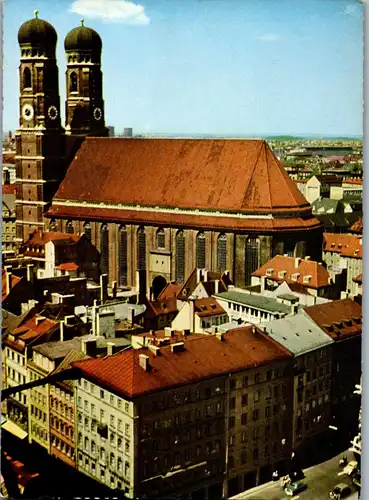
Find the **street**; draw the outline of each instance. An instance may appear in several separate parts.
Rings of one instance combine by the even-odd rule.
[[[341,453],[333,458],[327,461],[304,470],[306,476],[303,481],[308,487],[306,490],[292,498],[295,500],[299,499],[304,500],[320,500],[329,499],[329,492],[333,489],[336,484],[345,483],[350,486],[353,494],[346,500],[358,500],[358,495],[354,489],[348,476],[342,473],[342,469],[339,465],[339,461],[342,456],[346,455],[349,461],[354,459],[351,452]],[[278,480],[277,482],[268,483],[231,497],[235,500],[280,500],[287,497],[280,485]]]

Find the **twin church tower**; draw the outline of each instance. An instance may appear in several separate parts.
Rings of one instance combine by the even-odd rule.
[[[92,29],[85,26],[82,21],[80,26],[71,30],[65,38],[64,45],[67,61],[66,80],[65,127],[63,128],[60,113],[59,78],[56,56],[57,33],[51,24],[38,18],[38,12],[35,10],[35,18],[24,23],[20,28],[18,34],[21,56],[19,69],[20,85],[20,110],[19,127],[16,134],[16,238],[19,243],[27,239],[33,231],[45,229],[44,214],[73,157],[84,138],[88,136],[103,137],[108,135],[108,130],[105,126],[101,63],[102,42],[100,36]]]

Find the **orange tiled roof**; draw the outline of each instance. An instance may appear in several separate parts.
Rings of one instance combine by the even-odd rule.
[[[51,241],[57,241],[62,240],[73,242],[78,242],[81,237],[80,235],[66,233],[58,232],[49,232],[35,231],[30,237],[24,244],[24,246],[43,246],[47,243]]]
[[[54,198],[48,216],[80,218],[102,218],[107,220],[146,221],[154,223],[221,227],[277,229],[286,225],[292,229],[299,228],[319,227],[319,222],[311,214],[311,207],[270,150],[266,142],[261,140],[152,139],[133,139],[87,138],[82,145],[69,168],[64,180]],[[235,212],[235,218],[168,213],[115,210],[114,203],[134,206],[194,209]],[[109,203],[109,207],[83,207],[63,206],[57,203],[63,200]],[[237,219],[236,213],[251,214],[280,214],[283,220],[269,220]]]
[[[52,332],[59,322],[46,318],[45,318],[38,314],[35,314],[9,333],[14,336],[14,340],[9,339],[9,335],[5,338],[4,343],[14,349],[22,351],[25,347],[20,342],[27,344],[35,340],[40,337]]]
[[[177,311],[177,304],[176,297],[170,297],[162,299],[158,299],[154,301],[147,301],[148,311],[147,309],[148,316],[156,316],[169,314]]]
[[[352,336],[358,335],[362,333],[362,308],[360,304],[350,299],[344,299],[342,300],[337,300],[318,305],[307,307],[304,309],[305,313],[309,315],[316,324],[335,340]]]
[[[80,267],[76,264],[72,262],[68,263],[65,263],[61,264],[56,267],[57,270],[74,271],[78,270],[79,268]]]
[[[323,238],[323,251],[328,252],[337,253],[344,257],[348,257],[362,259],[362,238],[359,236],[350,234],[332,233],[324,233]]]
[[[7,290],[7,279],[6,272],[3,268],[2,270],[2,301],[4,301],[8,295]],[[11,289],[15,286],[20,282],[22,278],[16,277],[18,276],[11,275]]]
[[[220,305],[215,298],[211,297],[204,298],[198,299],[194,301],[195,313],[200,317],[205,317],[222,314],[226,314],[224,310]]]
[[[253,273],[253,276],[260,277],[266,277],[271,280],[281,282],[285,281],[289,284],[296,284],[308,288],[319,288],[327,286],[330,284],[329,272],[319,263],[315,261],[279,255],[277,255],[262,266]]]
[[[252,326],[234,330],[225,334],[223,342],[214,336],[190,335],[184,341],[184,350],[179,352],[171,352],[171,345],[160,348],[160,355],[155,356],[149,349],[131,349],[109,357],[91,359],[74,363],[73,366],[79,369],[83,376],[108,389],[129,398],[134,398],[149,393],[193,383],[202,380],[288,359],[292,357],[291,353],[257,329],[253,334]],[[148,355],[150,368],[147,372],[139,366],[139,354]]]
[[[342,183],[344,186],[344,184],[361,185],[363,184],[363,180],[359,178],[352,178],[350,179],[343,179]]]
[[[167,298],[177,297],[179,291],[181,290],[182,286],[176,283],[167,283],[167,284],[158,297],[158,300],[169,299]]]

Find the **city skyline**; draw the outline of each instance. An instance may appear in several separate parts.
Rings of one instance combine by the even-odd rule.
[[[107,123],[113,125],[119,134],[126,127],[133,127],[134,133],[151,134],[223,135],[227,136],[296,135],[362,136],[362,83],[363,79],[362,6],[358,0],[307,0],[302,8],[289,0],[249,2],[196,0],[177,3],[145,1],[138,5],[120,0],[110,0],[102,10],[100,0],[63,1],[51,4],[43,0],[5,2],[4,15],[4,99],[3,130],[15,130],[18,125],[18,77],[19,53],[17,33],[21,23],[33,17],[33,10],[39,9],[39,17],[53,24],[58,34],[57,51],[61,105],[64,111],[65,87],[65,57],[63,43],[65,35],[84,18],[85,24],[99,32],[103,42],[103,56],[104,94]]]

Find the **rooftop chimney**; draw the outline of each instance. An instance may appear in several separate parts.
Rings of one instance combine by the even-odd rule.
[[[27,281],[31,283],[33,283],[34,274],[33,271],[34,265],[32,264],[27,264]]]
[[[196,269],[196,282],[198,283],[203,280],[203,278],[202,269]]]
[[[295,268],[298,268],[300,264],[301,260],[301,258],[297,258],[299,257],[295,258]]]
[[[254,326],[252,326],[252,334],[255,335],[256,333],[256,327]]]
[[[310,260],[311,257],[309,256],[305,256],[305,260]]]
[[[218,340],[219,339],[221,341],[225,340],[224,339],[223,334],[223,332],[217,332],[219,331],[215,332],[215,334]]]
[[[139,354],[139,365],[144,371],[148,371],[149,367],[149,358],[147,355],[143,354]]]
[[[173,337],[174,333],[174,329],[170,327],[166,327],[164,328],[165,336],[166,337]]]
[[[60,321],[60,342],[63,342],[64,340],[64,320]]]
[[[131,322],[131,326],[133,327],[134,325],[135,311],[134,307],[128,307],[128,320],[132,321]]]
[[[107,290],[108,284],[108,275],[106,274],[102,274],[100,277],[100,301],[102,305],[107,300],[108,296]]]
[[[160,348],[157,346],[151,344],[150,346],[149,344],[149,350],[156,356],[160,354]]]
[[[113,299],[116,299],[117,293],[117,283],[115,280],[112,284],[112,291]]]
[[[215,293],[218,294],[219,292],[219,284],[220,280],[216,279],[215,281],[214,279],[215,289]]]
[[[115,345],[115,343],[113,342],[108,342],[106,343],[107,349],[107,355],[110,356],[113,354],[113,349]]]
[[[97,339],[98,338],[95,337],[91,338],[82,338],[82,352],[87,355],[93,357],[96,355],[97,349]]]
[[[40,325],[38,324],[40,323],[46,319],[45,317],[41,316],[37,316],[35,319],[35,321],[36,325]]]
[[[171,344],[171,351],[172,353],[179,352],[184,350],[184,342],[179,342]]]

